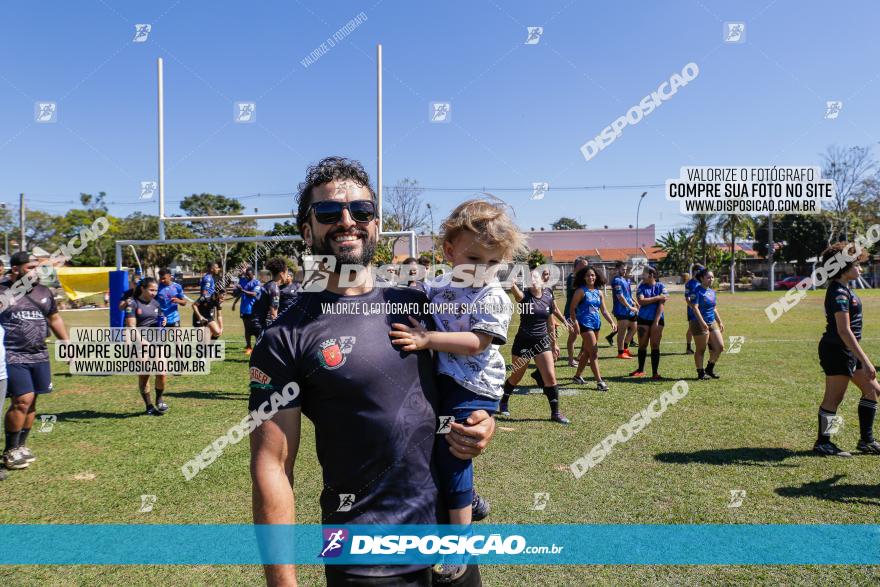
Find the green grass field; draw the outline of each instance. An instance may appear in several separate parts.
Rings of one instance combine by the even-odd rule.
[[[490,450],[476,461],[477,489],[493,503],[492,523],[778,523],[877,523],[880,504],[880,459],[866,456],[834,460],[811,456],[823,380],[815,350],[824,323],[821,292],[814,292],[781,319],[771,325],[762,311],[776,296],[766,293],[719,294],[719,306],[729,335],[746,336],[740,354],[723,354],[717,369],[723,378],[716,381],[689,381],[690,393],[625,445],[620,445],[595,468],[576,481],[567,466],[680,379],[695,377],[692,357],[684,355],[684,303],[677,294],[668,305],[661,371],[668,381],[627,380],[634,361],[617,360],[608,346],[600,351],[602,371],[612,390],[606,394],[570,383],[573,369],[558,369],[563,388],[562,409],[573,421],[568,429],[547,422],[547,402],[538,390],[522,387],[511,403],[512,419],[501,422]],[[53,365],[56,392],[41,399],[38,413],[58,415],[53,432],[32,432],[30,444],[39,459],[27,470],[13,473],[1,486],[0,519],[3,523],[250,523],[247,441],[233,447],[192,481],[185,481],[179,467],[245,414],[247,393],[247,366],[238,318],[227,315],[227,361],[215,365],[210,376],[171,378],[167,399],[172,409],[163,419],[143,416],[134,376],[69,377],[65,366]],[[609,566],[557,567],[487,566],[482,569],[485,585],[874,585],[880,583],[880,569],[873,567],[777,567]],[[167,567],[19,566],[0,569],[3,585],[261,585],[263,576],[258,566]],[[319,523],[318,498],[321,485],[311,426],[306,424],[296,468],[297,520],[302,523]],[[866,320],[864,344],[870,356],[880,352],[880,295],[872,291],[863,296]],[[846,422],[836,442],[853,450],[858,439],[857,392],[852,388],[840,411]],[[67,326],[104,325],[106,312],[65,312]],[[301,585],[322,585],[321,567],[300,567]],[[153,512],[139,514],[142,493],[158,496]],[[532,510],[534,492],[551,494],[546,511]],[[748,492],[740,508],[727,507],[733,488]]]

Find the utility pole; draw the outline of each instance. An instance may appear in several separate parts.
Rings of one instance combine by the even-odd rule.
[[[770,282],[768,288],[770,291],[774,291],[774,285],[773,280],[775,279],[775,275],[771,274],[771,270],[773,263],[775,249],[773,233],[773,215],[770,213],[768,220],[768,277]]]
[[[23,193],[20,193],[20,251],[24,251],[26,249],[25,230],[25,222],[26,214],[25,201],[25,197]]]

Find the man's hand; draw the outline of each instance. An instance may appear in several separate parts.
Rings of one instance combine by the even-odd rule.
[[[452,423],[450,432],[446,435],[446,439],[450,446],[450,452],[456,457],[463,460],[468,460],[480,455],[487,447],[495,431],[495,420],[486,412],[481,409],[472,413],[464,424]]]
[[[410,316],[409,320],[412,326],[396,323],[392,324],[393,330],[389,333],[392,339],[392,344],[400,347],[404,351],[416,351],[428,348],[429,340],[429,332],[420,323]]]
[[[560,347],[556,344],[554,343],[552,350],[552,354],[554,361],[558,360],[561,350],[560,352]]]

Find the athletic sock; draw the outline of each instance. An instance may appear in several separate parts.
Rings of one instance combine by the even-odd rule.
[[[657,375],[660,361],[660,349],[651,349],[651,357],[652,375]]]
[[[162,402],[162,397],[164,393],[164,389],[155,389],[156,399],[156,403],[157,405]]]
[[[711,362],[707,362],[707,365],[705,370],[709,375],[714,374],[714,369],[715,363]]]
[[[639,348],[638,353],[638,371],[643,372],[646,359],[647,355],[647,349]]]
[[[820,407],[818,414],[819,430],[817,442],[822,443],[827,443],[831,441],[831,437],[828,432],[832,425],[836,412],[826,411]]]
[[[153,405],[149,398],[149,392],[143,391],[144,390],[140,391],[142,398],[143,401],[147,409],[151,407]]]
[[[18,447],[20,431],[12,432],[7,431],[5,434],[5,451],[14,449]]]
[[[505,381],[503,387],[503,396],[500,403],[500,411],[505,411],[508,405],[509,399],[512,393],[515,388],[509,381]]]
[[[559,397],[558,386],[548,386],[543,388],[543,392],[548,399],[550,406],[551,413],[551,417],[557,415],[559,412],[558,403],[559,405]]]
[[[874,440],[873,433],[873,426],[876,414],[877,406],[877,402],[863,397],[858,404],[858,414],[860,429],[860,435],[862,440],[866,442],[870,442]]]
[[[691,351],[692,350],[692,346],[691,343],[687,343],[686,345],[686,349],[687,351]]]
[[[19,436],[18,445],[16,445],[20,447],[25,446],[27,438],[30,432],[31,428],[21,428]]]

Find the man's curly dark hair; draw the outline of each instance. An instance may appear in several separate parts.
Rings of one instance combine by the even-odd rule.
[[[269,270],[274,278],[278,275],[288,270],[287,261],[282,257],[274,257],[267,261],[265,266],[267,270]]]
[[[297,199],[297,222],[301,231],[303,225],[308,221],[310,208],[312,201],[312,191],[314,187],[320,186],[335,180],[351,180],[368,190],[373,201],[376,202],[376,193],[370,185],[369,176],[360,162],[339,156],[331,156],[323,159],[317,163],[308,167],[305,180],[299,184]]]

